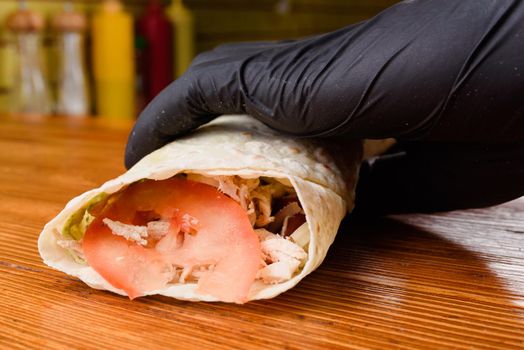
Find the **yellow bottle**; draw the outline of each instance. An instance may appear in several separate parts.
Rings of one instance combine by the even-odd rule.
[[[95,86],[96,105],[97,113],[101,118],[116,119],[134,119],[135,113],[134,62],[133,33],[132,17],[123,11],[121,2],[117,0],[106,0],[102,5],[101,10],[94,15],[92,26],[92,46]]]
[[[182,0],[173,0],[172,4],[167,12],[173,23],[174,31],[174,43],[173,47],[174,51],[174,73],[176,78],[183,74],[184,72],[189,66],[195,55],[194,40],[194,20],[191,11],[184,6]]]

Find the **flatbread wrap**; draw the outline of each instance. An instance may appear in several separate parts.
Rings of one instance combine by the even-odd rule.
[[[40,255],[47,265],[78,278],[93,288],[111,291],[131,298],[156,294],[192,301],[218,301],[242,303],[252,300],[271,298],[291,288],[320,265],[335,237],[341,220],[353,208],[355,186],[362,153],[361,143],[322,145],[304,139],[285,137],[248,116],[222,116],[214,121],[148,155],[124,174],[71,200],[61,212],[44,227],[38,242]]]

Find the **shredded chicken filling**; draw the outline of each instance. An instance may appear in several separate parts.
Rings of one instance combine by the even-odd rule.
[[[207,177],[195,174],[187,174],[188,180],[200,182],[216,187],[220,191],[239,203],[246,212],[251,224],[259,238],[261,245],[261,266],[256,278],[266,284],[282,283],[292,278],[306,262],[307,254],[303,248],[307,245],[309,237],[304,238],[303,232],[307,230],[305,215],[293,188],[283,185],[277,181],[265,179],[247,179],[236,176],[225,176]],[[161,251],[168,251],[174,247],[180,247],[187,235],[193,235],[198,233],[198,220],[185,213],[176,223],[170,219],[156,217],[151,213],[146,213],[150,218],[146,225],[142,226],[127,224],[106,218],[102,221],[115,235],[120,236],[129,241]],[[171,283],[181,283],[196,282],[202,274],[214,268],[214,264],[207,264],[190,267],[173,266]],[[57,243],[61,246],[71,251],[82,259],[83,255],[80,242],[61,239]]]

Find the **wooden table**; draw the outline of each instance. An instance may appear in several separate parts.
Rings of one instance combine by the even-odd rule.
[[[335,349],[339,348],[366,349],[422,348],[445,349],[524,349],[524,198],[495,208],[455,212],[446,214],[398,216],[362,223],[345,222],[324,264],[292,290],[272,300],[253,302],[242,306],[219,303],[198,303],[182,302],[163,297],[148,297],[132,301],[110,293],[91,289],[77,280],[43,265],[37,251],[37,238],[44,224],[59,212],[70,198],[98,185],[124,171],[123,152],[130,123],[111,124],[98,120],[74,120],[62,118],[31,118],[0,116],[0,348],[5,349],[104,348],[127,349],[155,349],[159,348],[210,349]]]

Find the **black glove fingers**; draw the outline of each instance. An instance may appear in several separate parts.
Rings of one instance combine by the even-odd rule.
[[[524,57],[524,35],[520,34],[524,31],[524,2],[516,2],[511,6],[507,7],[505,11],[494,17],[484,31],[484,37],[477,43],[475,50],[465,63],[453,87],[445,109],[437,120],[429,137],[433,140],[462,141],[466,139],[472,142],[506,143],[517,142],[524,140]]]
[[[249,57],[245,59],[239,71],[239,84],[243,93],[246,112],[273,128],[289,134],[307,136],[314,132],[318,124],[322,124],[321,128],[330,123],[329,117],[332,113],[337,114],[345,107],[340,104],[334,106],[330,103],[334,95],[339,96],[345,92],[330,86],[323,90],[318,88],[331,53],[336,50],[337,43],[333,42],[339,38],[325,41],[317,37],[281,45],[270,50],[262,50],[254,53]],[[331,107],[326,110],[326,105]]]
[[[523,98],[516,97],[515,91],[521,91],[524,81],[518,77],[519,69],[524,70],[522,55],[524,36],[517,35],[524,22],[524,3],[512,0],[497,2],[443,2],[431,0],[401,3],[388,9],[371,20],[331,33],[294,42],[270,51],[259,51],[246,60],[240,78],[248,112],[275,129],[296,135],[311,136],[327,136],[343,134],[357,138],[435,139],[442,141],[490,141],[494,136],[489,134],[500,116],[497,112],[502,105],[512,123],[500,129],[501,134],[497,139],[502,140],[507,133],[504,129],[513,131],[512,141],[522,139],[522,125]],[[474,139],[470,127],[481,120],[483,131]],[[480,116],[468,112],[469,107],[477,112],[491,99],[491,107]],[[505,74],[497,78],[497,65],[507,57]],[[478,94],[473,101],[470,97],[488,86],[487,90],[497,94]],[[468,101],[457,108],[455,103],[462,96]]]
[[[355,215],[370,216],[398,213],[421,212],[431,212],[491,206],[518,198],[524,194],[524,154],[524,143],[494,146],[432,143],[413,143],[396,146],[388,155],[380,157],[371,163],[365,162],[361,169],[357,191]]]
[[[289,44],[295,42],[295,40],[285,40],[281,41],[263,41],[249,42],[229,43],[220,45],[215,48],[211,51],[217,54],[226,54],[228,55],[240,53],[252,53],[264,50],[269,50],[284,46]]]
[[[432,140],[446,142],[515,142],[523,139],[524,122],[522,117],[524,101],[515,91],[523,91],[524,81],[518,74],[524,67],[524,61],[520,52],[524,51],[524,39],[521,35],[524,21],[524,2],[511,1],[454,2],[420,1],[395,6],[400,10],[395,13],[392,7],[369,23],[370,28],[384,27],[389,29],[380,45],[370,51],[366,58],[371,62],[381,53],[380,46],[401,48],[406,43],[406,48],[385,66],[367,90],[365,97],[351,115],[333,131],[337,133],[345,132],[358,137],[392,137],[409,140]]]
[[[125,165],[130,166],[144,155],[221,114],[232,113],[247,113],[279,131],[302,136],[323,136],[342,135],[353,138],[396,138],[402,140],[428,140],[471,143],[516,142],[524,138],[524,100],[517,92],[524,89],[522,52],[524,48],[524,37],[521,33],[524,20],[524,2],[516,0],[470,0],[458,1],[419,0],[401,2],[368,21],[333,32],[296,41],[246,43],[225,45],[198,56],[186,74],[161,93],[142,113],[129,139]]]
[[[220,45],[211,50],[198,54],[192,62],[191,66],[194,67],[204,63],[216,63],[222,60],[227,62],[234,60],[244,59],[261,51],[272,50],[289,44],[295,41],[290,40],[288,41],[269,41],[251,42],[229,43]]]
[[[144,156],[180,136],[210,121],[221,114],[233,114],[244,113],[242,95],[239,91],[237,83],[237,73],[240,62],[234,61],[225,62],[209,60],[196,66],[190,67],[186,73],[172,83],[153,99],[140,115],[129,137],[126,152],[125,165],[129,168]]]
[[[200,109],[191,104],[189,96],[193,89],[194,83],[190,82],[186,74],[172,83],[159,94],[153,100],[141,113],[130,134],[128,140],[125,153],[125,165],[128,169],[143,157],[153,151],[171,141],[177,136],[194,129],[211,119],[214,116],[209,116]]]

